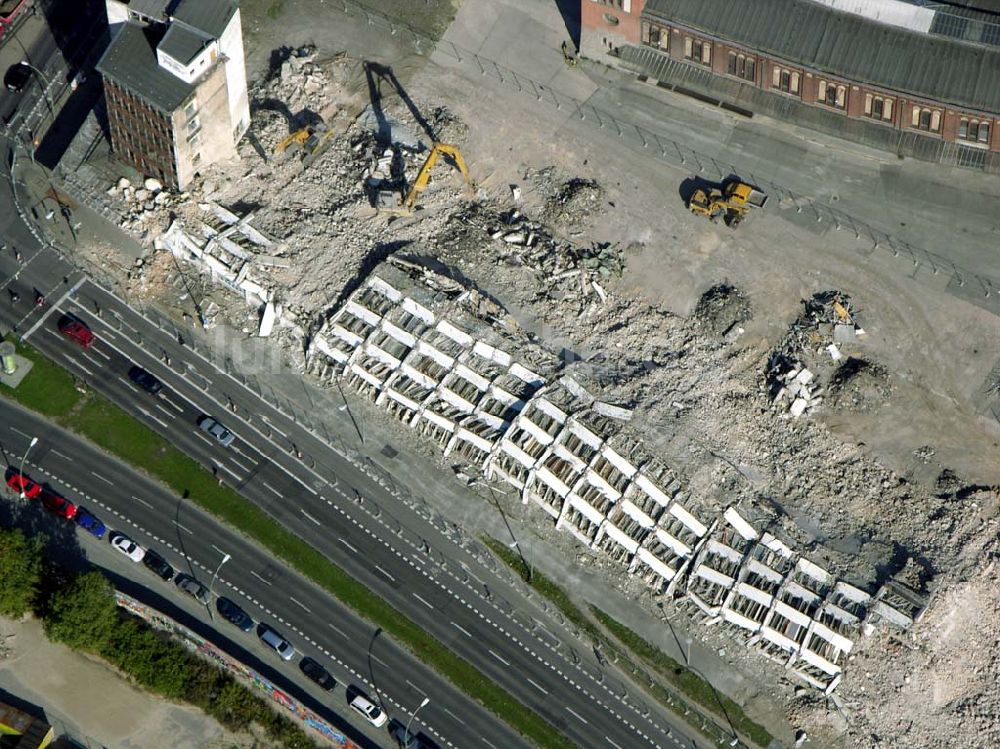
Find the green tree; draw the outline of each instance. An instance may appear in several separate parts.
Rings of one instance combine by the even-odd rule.
[[[90,571],[71,578],[63,588],[52,593],[44,617],[45,629],[50,638],[73,647],[100,652],[106,649],[119,622],[118,613],[111,584],[97,571]]]
[[[39,536],[27,537],[19,530],[0,530],[0,610],[0,614],[14,618],[19,618],[31,610],[36,599],[41,579],[43,542]]]

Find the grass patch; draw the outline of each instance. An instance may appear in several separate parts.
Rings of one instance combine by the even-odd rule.
[[[515,571],[527,584],[554,604],[567,619],[604,649],[616,664],[632,674],[636,681],[662,704],[676,711],[687,700],[718,717],[724,726],[731,721],[741,735],[764,747],[771,743],[772,737],[764,728],[747,717],[740,706],[714,689],[711,684],[671,658],[643,638],[596,607],[589,606],[593,615],[615,639],[611,639],[570,598],[566,591],[550,579],[528,567],[520,555],[503,543],[489,536],[481,536],[482,540],[494,554]],[[629,650],[669,684],[670,689],[653,677],[625,651],[622,646]],[[715,736],[722,747],[731,734]]]
[[[463,691],[542,749],[571,749],[574,745],[537,714],[495,684],[470,663],[450,651],[447,647],[327,559],[321,552],[288,531],[230,487],[220,485],[208,470],[173,446],[169,441],[107,400],[91,392],[84,396],[77,391],[73,377],[32,351],[35,366],[18,389],[4,393],[25,406],[53,418],[58,424],[83,436],[115,456],[142,469],[172,489],[252,539],[305,576],[310,578],[362,617],[374,623]]]
[[[284,5],[283,0],[273,0],[273,1],[266,11],[267,16],[272,20],[277,20],[284,10]]]
[[[17,343],[16,339],[8,336],[7,340],[15,343],[18,354],[30,360],[34,364],[17,388],[0,387],[4,395],[22,405],[47,417],[59,419],[71,413],[83,397],[75,387],[75,379],[64,369],[45,358],[28,345]]]
[[[731,721],[739,733],[760,746],[767,746],[773,738],[766,729],[749,718],[738,704],[716,690],[706,681],[664,653],[654,645],[597,607],[590,606],[591,612],[614,637],[694,702]]]
[[[485,534],[481,539],[495,555],[517,572],[527,584],[554,604],[567,619],[593,639],[599,639],[603,636],[600,631],[578,606],[574,603],[560,586],[537,571],[529,569],[520,555],[501,542]]]

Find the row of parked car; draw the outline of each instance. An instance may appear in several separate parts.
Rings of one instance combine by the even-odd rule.
[[[114,530],[108,535],[111,546],[133,561],[142,564],[166,581],[172,581],[181,589],[206,606],[211,603],[212,592],[194,577],[185,573],[179,573],[156,551],[143,547],[123,533]],[[47,487],[42,487],[12,466],[7,471],[7,485],[18,493],[26,486],[25,497],[33,499],[40,497],[45,508],[63,518],[71,520],[98,538],[103,538],[107,530],[105,524],[85,508],[76,506]],[[386,713],[362,691],[353,686],[348,690],[349,706],[375,727],[382,727],[388,720]],[[266,645],[275,651],[282,660],[291,661],[297,653],[291,642],[270,625],[260,621],[256,627],[258,637]],[[215,599],[215,607],[221,617],[244,632],[254,630],[255,621],[240,606],[228,598],[220,596]],[[92,346],[96,339],[87,325],[71,315],[64,315],[57,323],[60,333],[84,348]],[[298,664],[302,673],[326,691],[332,691],[337,685],[335,678],[315,659],[303,655]],[[202,414],[197,421],[197,427],[223,447],[229,447],[235,440],[235,435],[214,417]],[[424,736],[411,734],[397,721],[390,722],[390,732],[403,749],[435,749],[436,745]],[[157,378],[139,366],[133,366],[127,374],[131,382],[153,396],[159,395],[163,387]]]
[[[40,484],[12,465],[5,471],[5,480],[10,489],[30,500],[40,500],[43,507],[54,515],[74,523],[98,539],[107,537],[111,546],[131,561],[143,565],[163,580],[174,584],[204,605],[211,605],[212,593],[206,586],[190,574],[179,572],[159,553],[153,549],[144,547],[124,533],[109,529],[103,521],[85,507],[75,504],[46,485]],[[290,661],[296,656],[296,650],[289,640],[266,622],[255,623],[251,616],[232,600],[219,595],[215,600],[215,607],[222,618],[244,632],[250,632],[255,626],[259,639],[285,661]],[[387,717],[383,710],[356,688],[352,688],[353,697],[349,705],[374,726],[380,727],[386,723]],[[332,691],[337,685],[335,678],[315,659],[304,655],[299,662],[299,668],[306,676],[326,691]]]

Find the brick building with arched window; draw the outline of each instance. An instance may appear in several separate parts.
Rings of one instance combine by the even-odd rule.
[[[1000,132],[1000,16],[964,8],[937,9],[896,0],[868,0],[864,3],[831,0],[582,0],[581,54],[622,66],[665,84],[697,92],[750,111],[762,113],[879,147],[922,158],[1000,169]]]

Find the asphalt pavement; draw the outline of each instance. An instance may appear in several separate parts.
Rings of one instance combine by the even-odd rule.
[[[412,530],[416,515],[400,524],[398,503],[387,489],[281,410],[274,408],[233,373],[224,372],[200,353],[83,276],[57,252],[16,231],[19,252],[0,251],[0,289],[0,320],[33,346],[160,433],[279,522],[318,550],[547,720],[581,747],[665,747],[691,745],[676,720],[629,688],[592,657],[582,656],[564,643],[568,636],[556,627],[540,627],[515,610],[501,608],[486,580],[490,573],[433,527]],[[418,716],[428,733],[441,743],[459,746],[493,745],[489,737],[498,733],[494,720],[480,708],[473,718],[461,705],[433,702]],[[290,635],[308,638],[319,648],[346,658],[335,632],[297,596],[280,597],[283,587],[268,580],[269,566],[251,570],[279,594],[269,607],[289,623]],[[99,341],[86,351],[58,334],[55,323],[64,312],[78,316],[94,330]],[[239,437],[228,450],[212,443],[195,425],[202,414],[211,414],[226,423]],[[126,373],[135,362],[165,382],[165,392],[156,399],[128,384]],[[43,308],[32,304],[37,290],[48,300]],[[11,301],[10,290],[21,295],[17,303]],[[133,501],[128,518],[141,506]]]
[[[123,532],[146,548],[154,548],[179,572],[191,574],[218,594],[238,602],[257,622],[266,621],[288,637],[299,653],[318,659],[336,677],[339,687],[329,696],[302,676],[297,667],[298,657],[286,664],[260,643],[254,633],[243,633],[220,618],[213,605],[206,607],[111,548],[107,535],[100,541],[81,530],[75,536],[84,555],[109,575],[116,587],[175,618],[260,672],[325,718],[362,747],[392,746],[388,735],[371,727],[348,710],[345,687],[356,686],[379,698],[391,716],[406,722],[425,695],[434,695],[413,725],[425,730],[432,725],[447,734],[441,745],[476,746],[479,734],[491,736],[498,746],[528,746],[503,724],[320,588],[187,500],[177,497],[133,468],[104,454],[101,450],[24,409],[0,399],[3,428],[0,441],[8,465],[20,467],[26,451],[23,471],[102,519],[110,528]],[[44,515],[54,531],[65,532],[67,522],[45,513],[37,501],[21,501],[16,492],[6,491],[7,497],[37,527]],[[461,718],[457,725],[441,725],[446,710]],[[61,543],[71,555],[72,544]],[[33,436],[39,442],[28,451]]]

